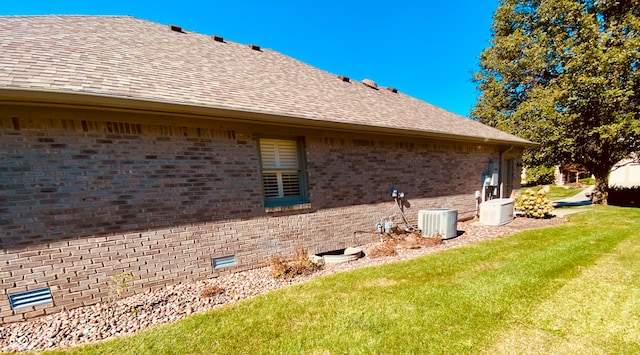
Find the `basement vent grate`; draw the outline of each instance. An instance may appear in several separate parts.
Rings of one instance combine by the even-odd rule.
[[[234,266],[237,264],[236,260],[235,255],[228,255],[230,256],[226,256],[215,258],[214,257],[212,261],[213,269],[217,269],[229,267]]]
[[[31,291],[10,295],[9,298],[11,305],[12,309],[17,309],[34,306],[47,303],[52,303],[53,301],[51,293],[49,288],[44,288],[37,290]]]

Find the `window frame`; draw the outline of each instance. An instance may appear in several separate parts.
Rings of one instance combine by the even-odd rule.
[[[264,136],[258,138],[258,150],[260,165],[260,176],[264,208],[292,206],[307,204],[309,203],[307,179],[306,159],[304,141],[304,137],[280,136]],[[263,162],[262,140],[273,141],[284,141],[295,142],[297,162],[298,189],[299,194],[294,196],[274,197],[267,197],[264,177],[265,173],[271,173],[281,171],[280,173],[294,170],[285,168],[279,169],[273,169],[265,168]]]

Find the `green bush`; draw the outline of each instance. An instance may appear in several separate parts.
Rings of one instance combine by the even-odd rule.
[[[526,168],[526,181],[528,186],[545,185],[554,183],[555,177],[555,167],[552,166],[550,167],[542,165],[541,166],[529,167]]]
[[[535,191],[532,189],[527,189],[516,198],[515,205],[515,209],[522,212],[527,218],[546,218],[550,217],[553,210],[553,202],[545,196],[550,190],[549,186],[544,186]]]
[[[631,187],[627,187],[613,186],[609,188],[608,194],[608,198],[607,203],[610,205],[625,207],[640,207],[640,186]]]
[[[586,178],[582,178],[578,180],[579,183],[587,185],[595,185],[595,181],[592,177],[588,177]]]

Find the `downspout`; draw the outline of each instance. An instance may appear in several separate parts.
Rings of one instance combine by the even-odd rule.
[[[505,177],[503,176],[504,174],[504,161],[505,155],[514,149],[514,148],[513,144],[508,149],[500,153],[500,191],[499,198],[503,198],[504,196],[504,181]]]

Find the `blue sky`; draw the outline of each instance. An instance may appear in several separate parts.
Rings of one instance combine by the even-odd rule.
[[[480,52],[489,45],[492,17],[497,5],[497,0],[476,0],[354,1],[344,0],[306,1],[176,0],[172,1],[122,0],[101,1],[53,0],[0,1],[0,15],[80,14],[93,15],[128,15],[164,24],[176,24],[188,31],[219,35],[228,40],[270,48],[337,75],[344,75],[356,80],[369,78],[386,87],[394,87],[405,93],[463,116],[468,116],[478,94],[471,80],[471,72],[477,70]]]

